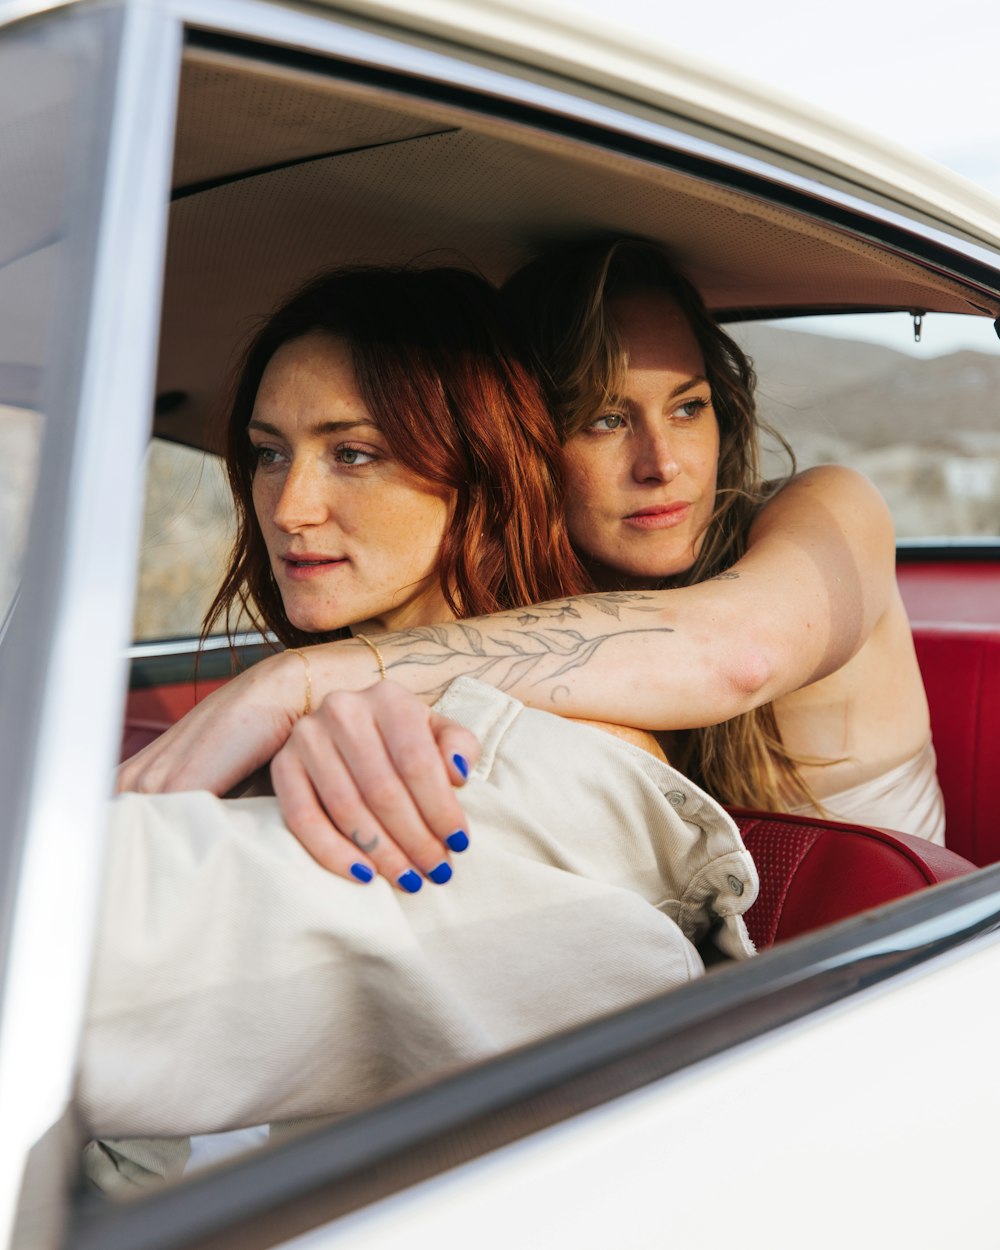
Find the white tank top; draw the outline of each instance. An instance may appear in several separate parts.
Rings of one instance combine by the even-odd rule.
[[[839,793],[821,798],[824,813],[833,818],[886,828],[924,838],[938,845],[945,845],[945,826],[944,803],[936,771],[936,758],[932,742],[929,738],[924,747],[913,757],[885,773]],[[791,814],[822,815],[809,804],[790,809]]]

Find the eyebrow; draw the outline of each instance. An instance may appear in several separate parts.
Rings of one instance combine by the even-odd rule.
[[[378,430],[378,424],[370,419],[351,421],[331,421],[319,423],[310,428],[309,433],[313,435],[327,435],[354,429],[363,426]],[[283,431],[274,425],[252,417],[248,424],[247,428],[283,437]]]
[[[669,401],[701,384],[708,384],[708,379],[703,375],[695,375],[687,381],[675,387],[668,397]]]

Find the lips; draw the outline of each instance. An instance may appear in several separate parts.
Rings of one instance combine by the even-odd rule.
[[[292,578],[302,578],[316,575],[347,564],[346,558],[329,556],[316,553],[287,554],[281,557],[286,574]]]
[[[677,503],[662,505],[656,505],[641,509],[622,518],[627,525],[642,529],[654,529],[669,528],[681,524],[688,517],[692,506],[689,502],[683,501]]]

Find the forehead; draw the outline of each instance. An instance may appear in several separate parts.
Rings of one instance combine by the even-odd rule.
[[[617,297],[608,302],[608,310],[625,349],[629,371],[650,370],[682,374],[688,377],[705,374],[703,355],[687,317],[675,299],[665,293],[654,291],[638,291]]]
[[[255,419],[286,411],[291,404],[298,410],[328,409],[332,407],[362,411],[365,407],[356,380],[351,346],[348,340],[321,330],[317,330],[284,342],[272,355],[265,368],[258,387],[253,408]]]
[[[266,365],[260,387],[261,391],[292,381],[305,382],[342,381],[346,375],[353,379],[353,361],[350,345],[345,338],[320,330],[313,330],[301,336],[286,341],[279,346]]]

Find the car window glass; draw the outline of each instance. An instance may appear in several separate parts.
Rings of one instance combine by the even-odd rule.
[[[40,415],[29,409],[0,403],[0,434],[5,452],[0,458],[0,620],[4,616],[14,600],[27,531],[27,524],[36,478],[41,427]]]
[[[753,359],[759,377],[758,400],[761,416],[790,442],[800,468],[823,463],[846,463],[869,475],[889,502],[900,538],[999,536],[1000,530],[1000,343],[989,318],[939,314],[924,315],[916,342],[914,315],[901,313],[813,317],[727,326]],[[767,457],[767,472],[781,472],[776,457]]]
[[[79,104],[81,60],[70,36],[63,42],[61,32],[26,30],[22,35],[9,37],[0,51],[0,277],[0,427],[4,452],[0,460],[0,621],[11,607],[20,575],[42,435],[47,382],[59,281],[65,280],[68,261],[66,215],[76,174],[74,152],[74,100]]]
[[[148,452],[146,496],[134,632],[137,640],[198,636],[204,615],[220,585],[234,534],[234,519],[231,499],[222,463],[217,456],[155,438]]]

